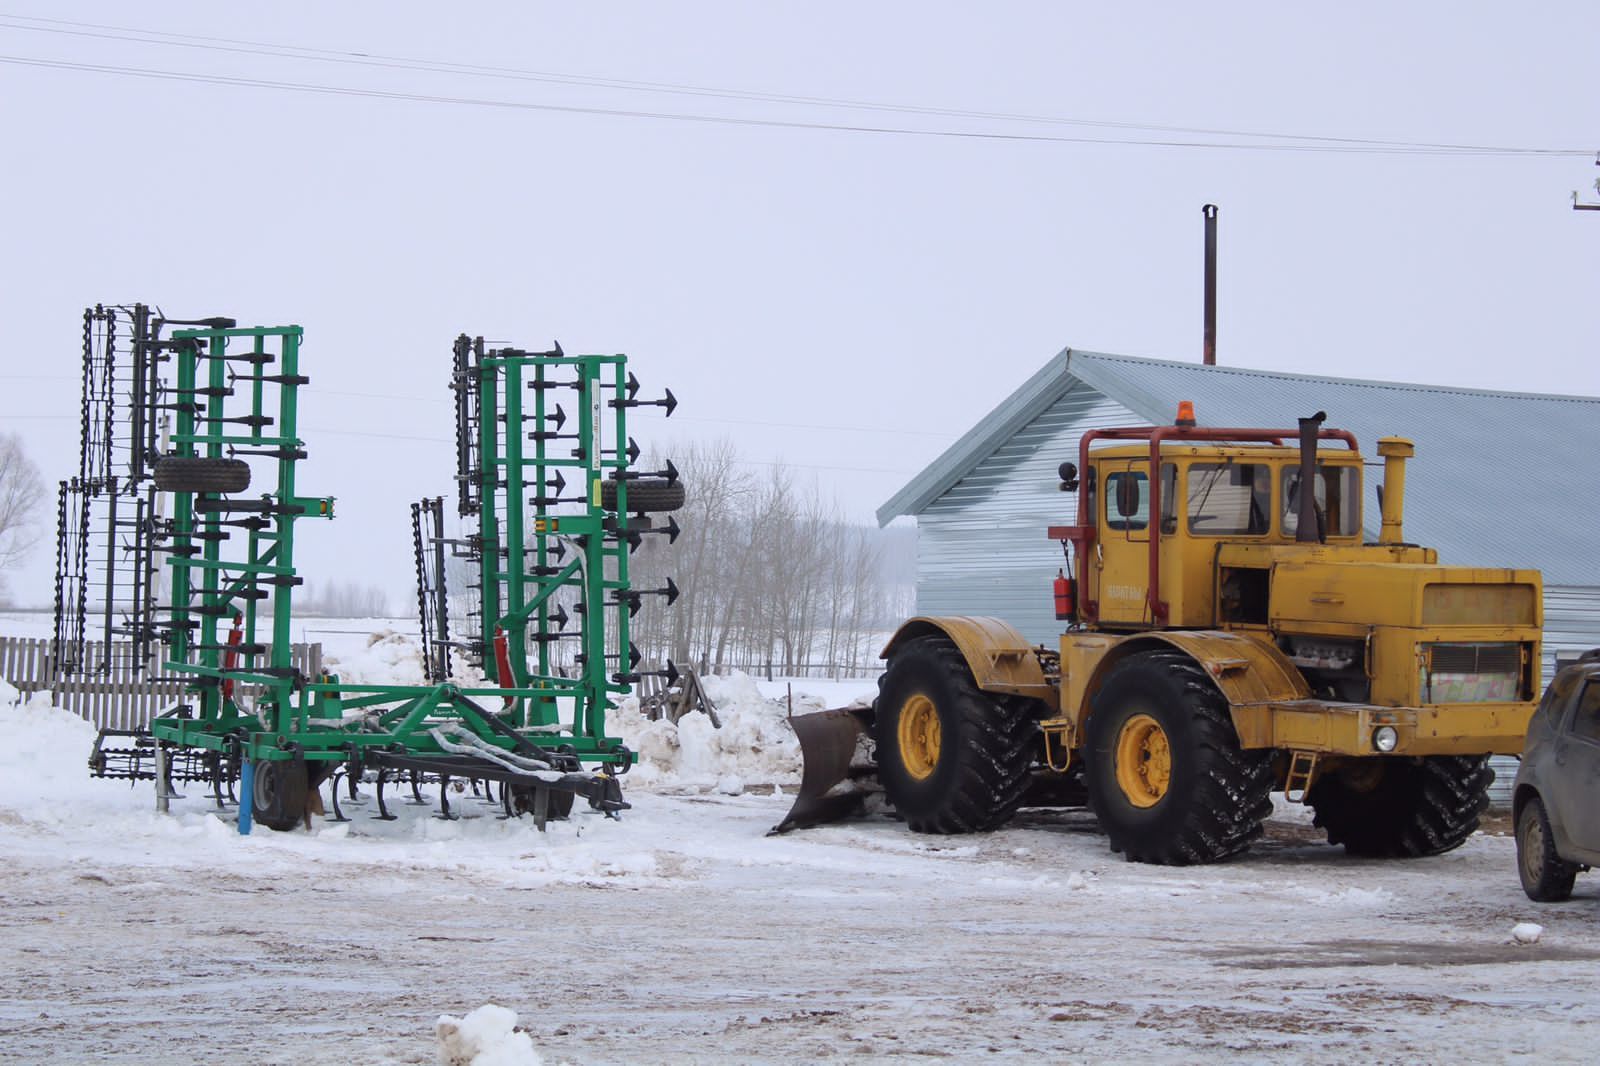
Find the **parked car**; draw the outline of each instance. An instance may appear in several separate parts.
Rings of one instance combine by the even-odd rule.
[[[1530,722],[1514,787],[1513,808],[1520,880],[1527,895],[1535,901],[1561,901],[1570,897],[1577,873],[1600,863],[1600,652],[1598,648],[1556,674]]]

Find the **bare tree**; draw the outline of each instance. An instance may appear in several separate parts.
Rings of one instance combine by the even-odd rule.
[[[379,586],[351,581],[334,580],[315,585],[308,582],[297,601],[300,610],[305,614],[341,618],[387,617],[388,613],[388,597]]]
[[[40,527],[36,520],[39,507],[45,495],[44,483],[38,467],[27,457],[20,435],[0,433],[0,573],[17,565],[39,539]]]
[[[897,554],[914,550],[914,541],[845,522],[834,503],[815,484],[801,485],[792,470],[779,464],[758,475],[738,460],[731,442],[697,444],[673,455],[686,487],[686,503],[678,518],[684,533],[670,546],[660,537],[647,537],[630,559],[630,582],[636,587],[658,587],[671,576],[681,591],[675,607],[668,609],[658,597],[647,598],[629,634],[646,662],[708,663],[712,669],[776,667],[802,674],[817,669],[858,669],[870,666],[886,618],[898,619],[909,609],[885,563],[891,541]]]

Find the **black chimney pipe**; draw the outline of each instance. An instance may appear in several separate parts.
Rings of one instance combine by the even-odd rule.
[[[1218,207],[1213,204],[1207,204],[1202,207],[1205,224],[1204,253],[1204,316],[1203,339],[1203,364],[1209,366],[1216,365],[1216,268]]]
[[[1296,542],[1321,542],[1324,538],[1317,514],[1315,498],[1316,457],[1318,434],[1326,416],[1325,412],[1320,411],[1310,417],[1298,419],[1300,451]]]

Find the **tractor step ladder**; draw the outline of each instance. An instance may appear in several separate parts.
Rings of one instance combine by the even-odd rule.
[[[1284,788],[1285,796],[1293,802],[1303,802],[1313,780],[1319,753],[1296,750],[1291,753],[1290,765],[1285,779]]]

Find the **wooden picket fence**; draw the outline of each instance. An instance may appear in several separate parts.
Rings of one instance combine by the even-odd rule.
[[[134,659],[130,643],[85,642],[83,670],[61,678],[56,677],[53,639],[0,636],[0,676],[26,697],[38,692],[49,692],[54,705],[73,711],[101,729],[144,729],[152,717],[171,708],[184,693],[187,679],[159,677]],[[292,664],[308,677],[321,673],[322,644],[292,644]],[[250,696],[247,686],[241,693]]]

